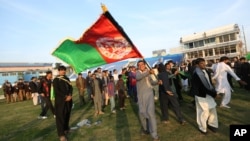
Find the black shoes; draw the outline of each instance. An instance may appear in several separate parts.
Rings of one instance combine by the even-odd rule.
[[[207,128],[213,132],[216,133],[217,132],[217,128],[213,127],[208,125]]]
[[[206,133],[208,132],[205,132],[199,129],[200,132],[204,135],[208,134]]]
[[[185,120],[181,120],[180,123],[181,125],[185,125],[186,123],[186,121]]]
[[[149,131],[141,129],[141,135],[149,135],[150,134]]]
[[[214,133],[216,133],[218,128],[212,127],[214,126],[207,125],[207,128],[210,130]],[[204,135],[208,134],[206,133],[208,132],[205,132],[199,129],[200,132]]]

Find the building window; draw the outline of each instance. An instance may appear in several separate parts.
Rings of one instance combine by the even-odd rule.
[[[225,49],[225,54],[229,54],[230,53],[230,49],[229,46],[226,46]]]
[[[2,73],[2,76],[7,77],[5,76],[9,76],[9,74],[7,73]]]
[[[203,51],[201,50],[199,51],[198,52],[198,57],[203,57]]]
[[[22,72],[18,72],[18,75],[23,75],[23,73]]]
[[[225,54],[225,52],[224,47],[221,47],[220,50],[220,55]]]
[[[209,42],[211,43],[215,43],[215,38],[209,38]]]
[[[199,42],[197,41],[195,42],[194,43],[194,47],[199,47]]]
[[[221,35],[219,38],[219,42],[222,43],[223,41],[223,37]]]
[[[223,41],[226,42],[230,41],[229,40],[229,35],[224,35],[223,37]]]
[[[199,42],[199,47],[204,46],[204,42],[205,41],[201,40]]]
[[[194,46],[193,47],[193,42],[191,43],[189,43],[189,48],[193,48]]]
[[[220,53],[220,52],[219,48],[215,48],[215,55],[219,55]]]
[[[210,38],[205,40],[205,44],[215,43],[215,38]]]
[[[203,50],[205,51],[205,57],[212,56],[213,56],[213,50],[212,49]]]
[[[190,58],[194,58],[194,53],[192,52],[190,52]]]
[[[208,51],[209,56],[213,56],[213,51],[214,50],[210,49]]]
[[[16,74],[17,73],[14,72],[10,73],[10,76],[15,76]]]
[[[18,77],[20,77],[18,78],[23,77],[23,72],[18,72]]]
[[[194,42],[194,47],[199,47],[204,46],[204,44],[203,40],[198,41]]]
[[[229,35],[230,37],[230,41],[236,40],[236,35],[237,34],[233,33]]]
[[[236,53],[236,45],[231,45],[230,48],[231,53]]]
[[[196,52],[193,52],[194,58],[198,58],[198,51],[194,51]]]
[[[188,44],[184,44],[184,48],[189,48],[189,45]]]

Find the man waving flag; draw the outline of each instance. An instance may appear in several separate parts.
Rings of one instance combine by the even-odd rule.
[[[78,73],[90,68],[127,59],[130,58],[144,58],[134,45],[127,35],[111,15],[108,11],[106,7],[102,4],[103,14],[99,18],[79,39],[75,41],[68,39],[64,40],[52,53],[52,55],[60,59],[74,68],[75,72]]]

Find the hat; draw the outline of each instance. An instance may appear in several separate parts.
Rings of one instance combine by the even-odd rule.
[[[82,75],[82,73],[78,73],[78,75]]]
[[[58,69],[58,71],[62,70],[66,70],[66,67],[64,66],[59,66]]]

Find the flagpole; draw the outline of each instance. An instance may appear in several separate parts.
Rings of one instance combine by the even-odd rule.
[[[108,11],[106,6],[105,5],[101,3],[101,7],[103,11],[103,13],[107,12]]]

